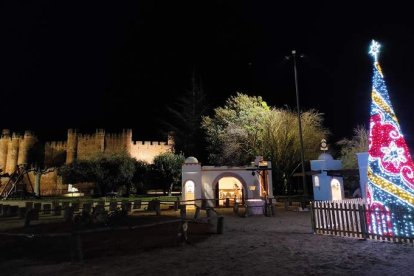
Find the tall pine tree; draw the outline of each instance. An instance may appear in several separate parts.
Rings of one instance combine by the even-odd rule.
[[[197,157],[202,163],[206,158],[206,149],[204,137],[204,133],[200,126],[202,116],[207,114],[209,109],[204,91],[200,80],[196,78],[195,72],[193,70],[190,89],[185,90],[184,94],[173,103],[167,107],[170,115],[166,121],[164,121],[165,129],[170,132],[171,132],[175,142],[175,149],[176,153],[183,153],[185,157],[192,156]]]

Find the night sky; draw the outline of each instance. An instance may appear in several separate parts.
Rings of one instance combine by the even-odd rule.
[[[287,5],[277,4],[273,1],[98,1],[94,3],[71,1],[4,1],[1,8],[1,90],[0,127],[19,131],[32,128],[44,140],[65,139],[67,127],[89,131],[102,127],[114,131],[132,127],[135,139],[165,139],[160,130],[161,123],[166,116],[165,106],[172,103],[189,89],[193,72],[200,78],[211,106],[223,105],[226,98],[237,91],[252,95],[260,95],[271,105],[281,107],[285,105],[295,108],[295,92],[292,62],[284,58],[294,49],[306,56],[298,61],[300,102],[302,109],[314,108],[325,114],[326,124],[334,134],[330,139],[331,143],[351,134],[355,125],[368,123],[369,113],[372,62],[367,53],[371,39],[376,39],[383,45],[380,59],[394,108],[412,151],[414,144],[413,106],[414,95],[410,85],[414,75],[410,67],[414,61],[411,53],[414,48],[414,21],[408,6],[394,4],[365,6],[344,1],[333,4],[309,1]]]

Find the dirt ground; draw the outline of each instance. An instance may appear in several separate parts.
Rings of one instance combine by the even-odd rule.
[[[24,251],[20,258],[14,257],[0,263],[1,275],[262,275],[348,275],[352,273],[359,275],[414,275],[412,264],[414,257],[414,247],[410,245],[312,234],[310,212],[286,211],[282,208],[277,208],[275,217],[253,216],[244,218],[234,215],[230,209],[218,209],[219,213],[224,216],[224,234],[190,235],[190,244],[175,246],[167,241],[166,246],[147,247],[142,250],[130,250],[123,254],[111,254],[109,249],[114,247],[113,243],[105,250],[108,254],[86,258],[82,264],[61,260],[53,262],[25,257]],[[125,235],[118,236],[120,240],[129,239],[131,244],[138,242],[137,248],[147,239],[144,234],[131,236]],[[159,226],[156,231],[150,232],[164,238],[169,235],[162,232]],[[107,240],[102,237],[102,244]],[[122,245],[118,250],[122,250]]]

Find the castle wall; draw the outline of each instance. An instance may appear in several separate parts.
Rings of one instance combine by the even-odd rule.
[[[162,142],[137,142],[143,144],[143,147],[135,146],[133,141],[132,143],[132,129],[123,130],[122,133],[107,133],[99,128],[95,134],[81,134],[71,130],[68,131],[66,161],[67,165],[77,159],[82,160],[88,160],[100,153],[109,153],[116,154],[121,153],[134,154],[134,157],[152,162],[154,156],[171,149],[171,146],[164,146],[168,143]],[[136,153],[142,150],[144,151],[140,153]]]
[[[78,134],[77,137],[77,159],[82,160],[88,160],[100,153],[104,152],[105,140],[105,134],[102,130],[98,130],[96,134],[91,135],[83,134]]]
[[[67,142],[59,141],[54,141],[52,142],[47,142],[45,145],[45,151],[44,162],[46,167],[51,167],[64,164],[67,159]]]
[[[123,132],[119,134],[106,134],[105,137],[105,150],[104,148],[105,153],[123,153],[121,152],[129,153],[131,149],[132,131],[133,130],[123,130]]]
[[[46,173],[41,176],[40,187],[40,192],[41,196],[56,196],[61,195],[67,193],[68,189],[68,185],[62,183],[62,178],[57,174],[57,170],[54,170],[54,171]],[[34,189],[35,181],[35,173],[32,171],[28,173],[29,179],[30,177],[30,182]],[[27,188],[30,192],[31,188],[29,182],[27,182]]]
[[[172,150],[172,145],[167,143],[168,142],[148,141],[133,141],[135,142],[131,142],[131,146],[130,155],[137,160],[141,160],[146,162],[149,163],[153,163],[154,157],[155,157],[160,154],[167,152],[171,152]]]

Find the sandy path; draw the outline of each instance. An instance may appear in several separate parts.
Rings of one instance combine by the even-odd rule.
[[[12,266],[16,268],[12,274],[25,275],[261,275],[343,275],[353,273],[360,275],[414,275],[414,269],[412,265],[414,258],[414,248],[410,245],[388,243],[329,236],[315,235],[311,233],[310,216],[309,212],[296,212],[277,209],[277,215],[273,217],[260,216],[244,218],[234,216],[230,211],[221,211],[225,216],[225,227],[223,235],[215,234],[205,241],[194,245],[186,245],[176,248],[157,249],[131,256],[87,260],[83,265],[66,263],[51,265],[41,265],[25,261],[17,262]],[[8,269],[13,264],[8,263]]]

